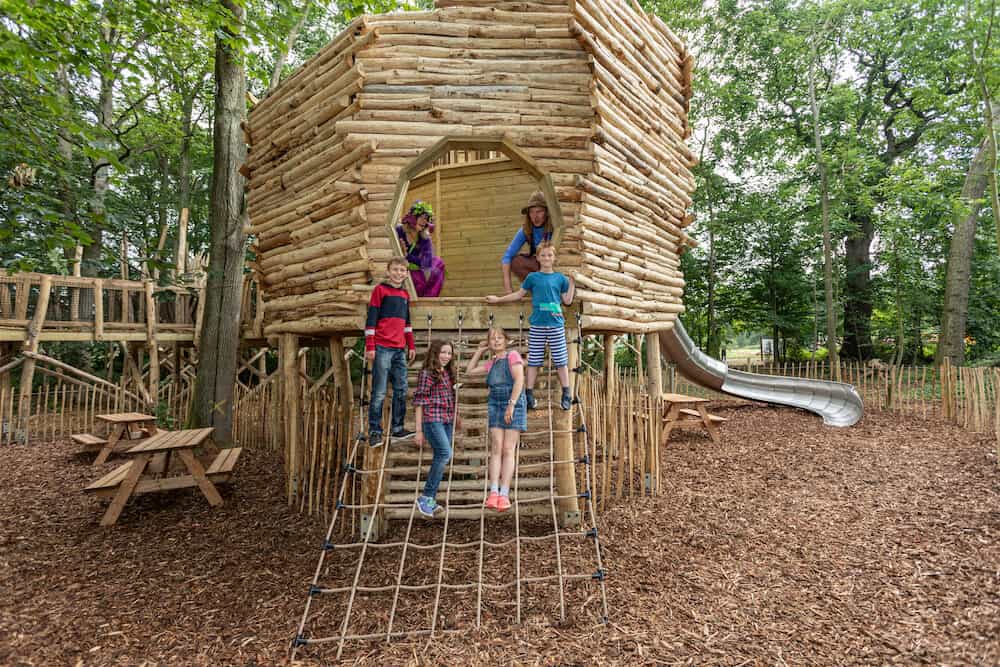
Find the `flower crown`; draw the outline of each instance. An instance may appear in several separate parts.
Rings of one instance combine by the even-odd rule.
[[[428,231],[432,231],[434,227],[433,210],[430,204],[418,200],[412,204],[408,213],[403,217],[402,222],[412,227],[416,227],[417,221],[420,216],[425,215],[428,217]]]

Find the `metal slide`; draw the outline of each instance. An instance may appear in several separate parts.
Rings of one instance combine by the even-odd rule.
[[[678,317],[672,329],[659,332],[662,353],[675,363],[679,372],[697,384],[718,391],[743,398],[805,409],[820,415],[826,425],[841,427],[853,426],[863,416],[863,401],[852,385],[830,381],[772,376],[730,370],[726,364],[701,352],[687,334]]]

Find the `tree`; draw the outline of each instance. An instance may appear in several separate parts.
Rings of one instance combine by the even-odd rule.
[[[245,9],[235,0],[221,0],[215,46],[214,164],[213,168],[210,223],[211,233],[210,259],[204,297],[206,301],[202,329],[192,422],[200,426],[215,426],[215,442],[226,443],[232,440],[233,393],[238,351],[242,283],[246,249],[246,211],[244,195],[244,178],[239,171],[247,156],[241,126],[246,110],[246,79],[243,57]]]
[[[989,179],[989,167],[991,160],[990,137],[985,137],[970,164],[960,196],[953,213],[954,227],[948,257],[946,282],[941,322],[941,330],[936,359],[939,363],[947,359],[956,365],[964,364],[966,325],[968,315],[970,282],[977,221],[984,203],[983,199]],[[994,103],[991,116],[1000,120],[1000,104]]]

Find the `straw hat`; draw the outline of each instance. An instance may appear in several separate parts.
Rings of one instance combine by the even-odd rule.
[[[527,214],[529,210],[534,207],[539,207],[548,209],[544,194],[540,191],[536,191],[531,195],[527,204],[521,211],[522,214]]]

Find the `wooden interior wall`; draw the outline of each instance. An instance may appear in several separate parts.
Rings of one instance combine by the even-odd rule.
[[[504,252],[523,220],[520,210],[538,186],[528,173],[506,160],[434,169],[412,181],[406,199],[406,209],[417,199],[432,203],[439,226],[440,241],[435,250],[446,263],[446,282],[442,297],[475,297],[503,293],[501,261]],[[440,199],[435,198],[439,187]],[[436,180],[440,173],[440,187]]]

